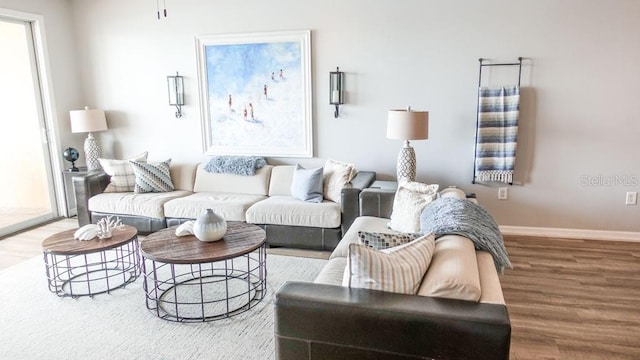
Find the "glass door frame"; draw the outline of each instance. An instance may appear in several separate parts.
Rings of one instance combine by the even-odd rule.
[[[61,171],[63,166],[60,157],[51,155],[61,153],[52,82],[44,26],[44,17],[40,15],[0,8],[0,19],[4,21],[21,23],[25,25],[27,37],[32,72],[36,99],[36,104],[44,154],[45,169],[50,197],[51,212],[14,225],[9,226],[0,230],[0,238],[15,232],[23,230],[52,220],[61,216],[61,209],[65,209],[64,185]]]

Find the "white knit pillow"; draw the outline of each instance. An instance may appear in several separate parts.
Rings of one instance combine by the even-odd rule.
[[[111,176],[110,181],[104,192],[130,192],[134,190],[136,178],[133,168],[129,161],[146,162],[148,153],[146,151],[129,159],[125,160],[104,159],[100,158],[98,160],[105,173]]]
[[[324,198],[337,203],[341,203],[341,193],[343,188],[355,177],[356,173],[355,165],[337,161],[332,159],[328,159],[323,167],[323,171],[324,183],[323,181]]]
[[[395,195],[391,218],[388,227],[398,232],[413,233],[420,232],[420,216],[424,207],[436,197],[439,185],[435,184],[429,185],[417,182],[401,182]]]
[[[354,288],[361,288],[407,294],[416,294],[431,261],[434,249],[435,239],[434,234],[427,234],[408,243],[384,250],[378,251],[358,243],[349,244],[348,260],[343,279],[343,286]]]

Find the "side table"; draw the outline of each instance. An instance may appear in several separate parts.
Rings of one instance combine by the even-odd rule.
[[[137,238],[137,228],[126,225],[119,229],[115,229],[111,238],[107,239],[96,239],[84,241],[74,239],[75,229],[69,230],[47,237],[42,244],[44,259],[49,290],[61,297],[69,296],[73,297],[88,296],[104,293],[123,287],[137,279],[141,272],[139,250]]]
[[[77,215],[77,211],[75,194],[73,186],[72,180],[74,176],[80,176],[87,175],[89,172],[86,167],[79,167],[79,171],[75,171],[75,172],[67,170],[62,171],[65,197],[65,216],[69,218]]]

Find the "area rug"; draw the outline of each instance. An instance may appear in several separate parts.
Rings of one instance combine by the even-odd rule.
[[[34,258],[0,272],[0,359],[225,359],[274,359],[273,304],[274,293],[288,280],[312,281],[327,261],[323,260],[269,254],[267,258],[267,295],[255,308],[234,317],[206,323],[176,323],[160,319],[146,309],[141,277],[125,288],[116,290],[110,293],[76,299],[59,297],[48,291],[42,257]]]

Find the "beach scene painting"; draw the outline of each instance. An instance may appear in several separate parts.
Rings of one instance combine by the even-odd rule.
[[[310,31],[305,31],[203,36],[198,39],[199,74],[204,140],[206,153],[213,155],[252,155],[282,157],[312,157],[312,147],[310,56]]]

